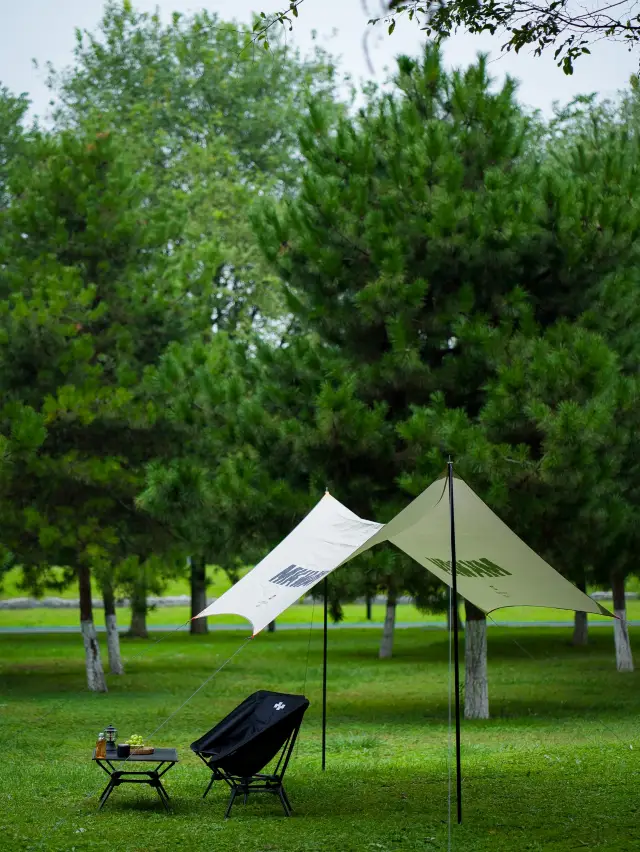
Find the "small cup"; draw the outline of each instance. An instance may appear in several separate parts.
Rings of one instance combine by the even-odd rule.
[[[117,747],[117,756],[120,758],[126,758],[130,756],[131,748],[129,744],[118,744]]]

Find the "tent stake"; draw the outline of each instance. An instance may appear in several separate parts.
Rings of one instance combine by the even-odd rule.
[[[458,610],[456,544],[453,481],[453,462],[449,459],[448,466],[451,545],[452,592],[453,600],[452,614],[453,618],[454,643],[454,673],[456,741],[456,786],[457,820],[458,824],[462,824],[462,794],[461,771],[460,702],[459,671],[459,651],[458,647],[459,625]]]
[[[326,575],[323,581],[324,603],[323,644],[323,683],[322,687],[323,691],[322,704],[322,771],[326,770],[326,738],[327,716],[327,667],[328,623],[328,578]]]

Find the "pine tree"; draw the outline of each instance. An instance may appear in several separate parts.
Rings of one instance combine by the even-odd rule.
[[[632,534],[630,512],[635,494],[632,477],[628,478],[636,428],[637,379],[624,376],[617,356],[600,336],[581,327],[579,323],[560,323],[543,333],[513,336],[494,377],[487,385],[487,395],[481,412],[474,419],[462,410],[448,410],[442,397],[435,397],[430,407],[422,407],[403,428],[403,435],[413,449],[416,472],[405,480],[408,487],[419,490],[425,478],[420,469],[430,470],[430,457],[421,450],[425,441],[453,453],[460,471],[498,513],[532,548],[569,579],[579,583],[586,574],[598,582],[599,566],[623,565],[632,542],[623,538]],[[612,562],[613,550],[623,544],[618,561]],[[475,716],[474,708],[469,706],[467,716]]]
[[[186,340],[207,329],[207,316],[201,314],[197,300],[184,299],[185,282],[157,261],[168,253],[174,231],[181,225],[163,209],[149,206],[145,176],[133,170],[125,148],[109,133],[76,136],[68,133],[34,140],[29,162],[11,177],[18,191],[8,213],[0,252],[0,386],[3,403],[0,413],[0,429],[8,460],[1,486],[0,540],[27,569],[27,578],[37,574],[38,566],[69,565],[77,575],[80,591],[80,616],[85,643],[89,688],[106,690],[92,615],[91,574],[107,579],[111,568],[134,556],[143,561],[155,554],[171,559],[177,545],[170,531],[135,508],[135,498],[143,486],[146,463],[172,452],[171,435],[159,421],[143,390],[144,371],[156,363],[172,341]]]
[[[583,321],[585,326],[601,333],[618,357],[621,373],[633,381],[637,376],[637,364],[640,353],[640,338],[638,333],[640,294],[640,276],[638,272],[638,238],[640,234],[640,218],[634,201],[640,189],[639,143],[640,111],[637,84],[619,102],[598,104],[580,99],[558,116],[557,133],[553,140],[559,165],[574,175],[575,193],[580,205],[580,221],[591,231],[595,228],[600,236],[610,244],[616,267],[585,292],[587,306]],[[638,453],[632,437],[637,434],[637,423],[627,422],[630,440],[616,480],[619,496],[619,505],[608,526],[610,546],[591,570],[593,582],[612,587],[614,608],[618,617],[614,625],[617,667],[621,671],[633,670],[633,662],[626,623],[625,578],[636,570],[632,554],[637,546],[634,510],[640,473],[636,461]]]
[[[324,346],[315,413],[317,466],[354,510],[381,521],[403,500],[400,489],[415,495],[439,474],[450,452],[481,482],[480,491],[497,509],[509,505],[508,518],[523,535],[531,531],[544,554],[563,525],[576,525],[568,573],[585,570],[578,526],[593,514],[602,475],[613,512],[618,498],[610,477],[627,450],[630,387],[622,378],[609,333],[605,342],[583,329],[585,313],[609,298],[601,322],[622,304],[612,293],[621,269],[632,270],[638,245],[637,214],[629,199],[635,196],[637,153],[626,142],[638,135],[607,125],[587,144],[581,118],[572,140],[525,117],[516,102],[513,83],[492,91],[483,61],[463,72],[444,73],[437,50],[428,47],[422,64],[401,58],[395,93],[374,94],[356,117],[338,119],[313,104],[301,143],[307,165],[299,199],[284,204],[266,203],[256,223],[263,248],[288,285],[291,309],[302,327],[308,326]],[[537,481],[544,406],[555,412],[546,463],[555,467],[558,482],[574,462],[591,492],[585,505],[564,487],[544,511],[535,507],[528,480]],[[573,445],[562,443],[564,420],[589,431],[584,456],[572,457]],[[584,472],[585,459],[611,439],[615,448],[611,461]],[[524,392],[532,362],[551,374],[533,390]],[[508,375],[521,381],[524,400],[501,384]],[[483,646],[486,625],[470,610],[474,631]],[[565,350],[575,345],[581,360],[568,365]],[[467,715],[487,715],[488,701],[479,711],[468,705]],[[519,375],[508,372],[516,350]],[[618,404],[625,413],[621,420],[612,416]],[[468,656],[477,656],[468,635]]]
[[[308,467],[324,478],[336,495],[362,516],[384,522],[407,503],[397,480],[407,470],[406,447],[398,430],[416,406],[426,405],[435,391],[445,392],[448,404],[478,412],[494,355],[518,319],[522,279],[535,280],[539,272],[540,212],[535,192],[523,192],[522,185],[538,179],[539,165],[534,155],[537,129],[521,114],[511,81],[496,93],[491,89],[484,60],[463,72],[445,73],[438,50],[429,47],[422,62],[401,58],[394,93],[372,93],[358,116],[337,119],[320,104],[313,104],[300,142],[306,165],[299,197],[287,203],[266,202],[256,222],[263,249],[288,286],[290,307],[300,327],[319,337],[314,410],[309,418]],[[443,460],[437,451],[431,458],[431,477],[440,474]],[[431,581],[423,571],[426,597]]]

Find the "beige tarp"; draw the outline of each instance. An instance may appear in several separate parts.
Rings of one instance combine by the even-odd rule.
[[[250,621],[256,634],[327,576],[363,543],[381,528],[380,524],[361,519],[329,494],[325,495],[291,533],[230,589],[195,617],[202,617],[223,614],[237,614]]]
[[[609,612],[563,577],[542,559],[499,519],[462,479],[453,476],[454,495],[458,593],[485,612],[508,606],[538,606],[611,615]],[[345,562],[383,541],[391,542],[450,586],[452,581],[451,566],[450,512],[448,481],[446,477],[437,480],[350,556]]]
[[[237,614],[250,620],[256,634],[336,568],[379,543],[390,541],[450,586],[452,581],[449,495],[447,478],[437,480],[385,526],[360,518],[327,493],[295,529],[249,573],[196,617],[224,614]],[[454,477],[458,593],[485,612],[508,606],[539,606],[612,615],[565,579],[513,533],[483,502],[462,479]]]

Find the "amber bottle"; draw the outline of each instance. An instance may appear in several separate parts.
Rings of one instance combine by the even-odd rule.
[[[96,745],[96,751],[95,755],[96,759],[106,759],[106,742],[105,738],[104,733],[100,733]]]

